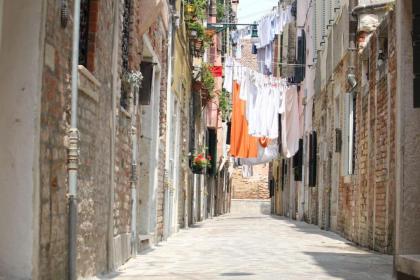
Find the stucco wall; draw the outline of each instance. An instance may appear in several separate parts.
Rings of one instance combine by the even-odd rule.
[[[2,33],[0,60],[0,82],[1,86],[0,103],[0,176],[0,278],[11,279],[28,279],[36,276],[37,251],[38,247],[38,220],[39,216],[38,169],[40,102],[40,73],[42,62],[41,42],[43,31],[42,25],[43,19],[43,1],[37,0],[23,0],[21,1],[6,1],[3,6]]]

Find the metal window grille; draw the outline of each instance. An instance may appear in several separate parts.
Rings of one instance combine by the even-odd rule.
[[[88,49],[89,43],[89,22],[90,4],[90,0],[81,0],[80,7],[80,23],[79,44],[79,65],[87,66]]]
[[[123,23],[122,21],[123,26],[121,42],[122,66],[122,73],[123,75],[129,71],[129,51],[130,29],[130,23],[132,4],[132,0],[125,0],[124,2],[123,19]],[[122,83],[121,88],[121,93],[120,104],[123,108],[127,109],[129,104],[129,87],[124,83]]]

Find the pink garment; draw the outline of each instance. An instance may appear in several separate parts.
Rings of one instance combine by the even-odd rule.
[[[299,148],[299,141],[301,129],[300,124],[299,103],[297,90],[296,86],[292,86],[287,89],[283,96],[283,100],[280,112],[282,115],[281,122],[282,120],[282,145],[283,155],[288,158],[290,158],[295,155]]]
[[[305,114],[305,109],[303,104],[304,92],[303,88],[301,87],[299,92],[298,93],[298,99],[299,105],[298,103],[299,109],[299,123],[300,127],[299,136],[301,138],[303,138],[304,132],[304,123],[305,117],[304,112]]]

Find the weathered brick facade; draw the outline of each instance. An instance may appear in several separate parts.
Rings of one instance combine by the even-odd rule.
[[[313,84],[314,88],[313,105],[311,120],[312,125],[311,130],[317,133],[316,176],[315,186],[309,186],[309,135],[305,133],[304,172],[303,183],[294,181],[291,175],[292,169],[290,160],[276,163],[274,172],[281,174],[282,163],[285,163],[287,172],[276,180],[274,213],[304,220],[341,234],[348,239],[363,246],[385,253],[393,253],[395,236],[396,167],[396,84],[397,80],[395,16],[393,11],[387,10],[380,18],[380,25],[370,33],[362,32],[358,34],[357,50],[346,50],[346,36],[349,32],[349,18],[338,16],[333,26],[334,31],[322,37],[325,41],[316,51],[316,59],[306,63],[317,70]],[[290,27],[283,35],[283,61],[294,62],[288,58],[294,54],[295,39]],[[354,73],[357,86],[351,89],[348,73]],[[285,70],[280,73],[284,78],[291,74]],[[306,57],[310,46],[313,42],[307,41]],[[312,30],[310,22],[304,31]],[[348,9],[347,5],[342,5],[343,13]]]
[[[266,165],[258,165],[253,167],[253,176],[249,178],[244,178],[242,175],[242,168],[235,168],[232,177],[232,199],[269,199],[268,176],[268,172],[269,168],[268,164]]]
[[[383,252],[393,253],[395,200],[395,173],[396,169],[395,160],[396,153],[395,144],[395,138],[396,130],[395,125],[396,65],[395,46],[396,42],[395,33],[395,16],[390,12],[386,19],[371,36],[364,50],[370,63],[368,87],[365,91],[362,87],[357,93],[356,102],[356,160],[355,173],[348,184],[343,177],[340,181],[340,204],[342,211],[339,222],[340,229],[346,237],[364,246]],[[388,39],[387,44],[388,48],[384,67],[378,70],[378,43],[384,36]],[[359,58],[358,77],[362,81],[362,57],[363,53]]]
[[[120,107],[119,92],[117,94],[117,108],[112,108],[112,86],[113,76],[112,55],[114,43],[112,32],[114,24],[114,10],[118,8],[118,14],[123,15],[123,0],[117,8],[112,1],[91,1],[91,7],[94,11],[89,23],[91,40],[95,41],[88,53],[88,69],[79,66],[78,126],[81,138],[80,145],[80,166],[78,178],[78,203],[77,272],[82,278],[105,273],[112,264],[108,263],[108,230],[112,231],[115,238],[120,242],[114,254],[121,255],[119,261],[125,261],[130,250],[122,249],[125,238],[130,235],[131,211],[130,179],[131,175],[131,119],[129,112]],[[66,279],[68,271],[67,260],[68,235],[67,176],[67,133],[70,117],[70,80],[72,32],[72,20],[64,29],[60,24],[60,4],[56,1],[47,1],[46,40],[46,56],[43,74],[43,82],[41,116],[41,156],[40,160],[41,186],[41,208],[39,274],[41,279]],[[161,65],[160,132],[159,157],[165,158],[166,87],[166,32],[159,15],[148,29],[152,45]],[[140,18],[141,1],[133,1],[130,29],[129,68],[138,71],[142,60],[143,41],[137,19]],[[110,121],[113,111],[117,113],[116,120],[115,161],[113,219],[113,229],[108,228],[111,176],[111,139],[112,131]],[[164,165],[160,164],[156,206],[157,211],[156,240],[160,240],[163,233],[163,183]],[[122,74],[121,31],[118,44],[118,90]],[[137,130],[141,132],[140,114],[137,118]],[[69,11],[74,10],[71,1]]]
[[[96,47],[94,59],[90,62],[93,72],[89,74],[86,70],[79,70],[80,85],[78,105],[79,130],[81,135],[80,150],[80,169],[78,186],[79,216],[78,221],[77,256],[78,274],[82,276],[94,275],[106,271],[107,267],[106,252],[107,218],[109,214],[107,207],[109,199],[108,187],[110,183],[109,173],[110,169],[109,149],[110,145],[109,111],[111,102],[110,85],[108,81],[112,80],[111,67],[112,38],[107,27],[112,25],[112,0],[111,1],[92,2],[92,6],[97,5],[98,16],[94,33],[96,43],[103,47]],[[41,223],[40,279],[65,279],[67,274],[67,250],[68,230],[67,201],[66,136],[70,115],[70,81],[72,29],[72,20],[65,29],[60,26],[60,4],[55,1],[47,1],[46,42],[53,65],[45,64],[43,78],[41,133],[42,137],[40,166],[41,178]]]
[[[338,106],[339,114],[335,113],[336,104],[345,104],[344,96],[349,90],[347,79],[350,52],[345,56],[334,71],[334,84],[327,84],[325,90],[315,96],[314,107],[314,128],[318,134],[318,178],[317,187],[309,189],[310,200],[306,220],[321,227],[341,233],[348,239],[368,248],[387,253],[393,253],[395,193],[395,132],[395,98],[396,92],[395,21],[394,13],[390,12],[378,28],[366,41],[366,45],[362,51],[357,54],[357,80],[361,82],[355,90],[355,112],[354,173],[347,176],[343,161],[347,160],[344,148],[337,152],[335,128],[346,129],[343,125],[347,117],[343,107]],[[377,45],[387,37],[386,58],[381,66],[378,66],[378,52],[383,47]],[[332,182],[338,179],[338,190]],[[337,179],[337,170],[341,174]],[[338,128],[335,124],[341,124]]]

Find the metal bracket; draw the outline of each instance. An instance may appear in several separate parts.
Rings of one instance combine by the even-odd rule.
[[[131,167],[131,176],[130,181],[133,182],[137,182],[138,180],[138,178],[136,174],[137,168],[137,164],[132,164]]]
[[[68,167],[67,165],[68,170],[78,170],[78,169],[80,162],[80,146],[79,148],[80,137],[79,130],[76,128],[70,128],[68,131],[69,146],[68,147]]]

